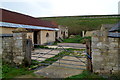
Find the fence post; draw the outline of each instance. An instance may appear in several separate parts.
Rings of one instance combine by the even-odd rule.
[[[86,39],[86,43],[87,55],[87,70],[91,72],[93,72],[92,65],[92,58],[91,45],[91,40],[90,39]]]

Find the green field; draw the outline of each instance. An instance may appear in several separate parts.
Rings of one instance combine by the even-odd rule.
[[[56,24],[67,26],[69,29],[69,34],[81,34],[81,31],[85,30],[85,31],[89,30],[93,30],[100,29],[102,23],[103,24],[116,24],[118,22],[118,18],[116,17],[110,17],[102,18],[102,15],[100,19],[100,17],[98,18],[91,18],[87,17],[83,18],[82,16],[75,16],[71,17],[45,17],[47,18],[43,17],[45,18],[39,18],[45,20],[55,21],[58,23]]]

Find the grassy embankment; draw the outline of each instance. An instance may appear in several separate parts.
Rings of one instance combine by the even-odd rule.
[[[83,31],[93,30],[100,29],[102,23],[103,24],[116,24],[117,23],[119,18],[110,17],[108,18],[90,18],[88,17],[84,18],[81,16],[74,16],[70,17],[47,17],[41,18],[39,19],[54,21],[58,23],[56,24],[67,26],[69,29],[69,35],[72,34],[76,34],[74,35],[78,34],[76,35],[81,34],[81,31],[85,30]]]

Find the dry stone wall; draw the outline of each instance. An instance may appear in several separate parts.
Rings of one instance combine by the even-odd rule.
[[[26,36],[27,38],[26,33],[14,33],[13,36],[14,43],[13,56],[13,62],[15,62],[15,64],[22,64],[24,59],[25,51],[25,45],[23,44],[27,44],[25,42]]]
[[[0,37],[2,41],[1,46],[2,57],[3,61],[11,63],[13,60],[12,61],[13,57],[12,59],[13,55],[13,51],[12,53],[13,45],[13,35],[1,35],[1,37]]]
[[[25,54],[30,54],[31,55],[31,46],[29,46],[29,48],[30,52],[29,50],[28,52],[26,48],[28,47],[27,44],[27,35],[26,34],[28,33],[15,33],[12,35],[11,33],[11,36],[7,34],[7,36],[3,35],[0,37],[1,39],[2,37],[2,56],[3,62],[6,62],[12,64],[19,65],[23,64],[28,63],[30,64],[31,60],[31,56],[25,56],[27,55]],[[25,60],[28,59],[30,60]],[[24,62],[27,61],[29,62]]]

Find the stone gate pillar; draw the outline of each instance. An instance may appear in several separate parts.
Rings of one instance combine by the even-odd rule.
[[[93,72],[97,73],[108,74],[112,74],[119,73],[120,71],[120,63],[119,65],[120,61],[119,57],[120,55],[120,38],[113,38],[107,37],[107,32],[103,32],[102,30],[100,31],[96,31],[92,37],[92,58],[93,68]]]
[[[14,44],[13,49],[13,62],[17,65],[21,65],[21,64],[26,66],[30,64],[31,63],[31,46],[28,40],[27,39],[27,31],[24,29],[15,29],[17,30],[13,31],[13,39],[14,43],[13,46]],[[26,50],[29,49],[29,51]],[[28,48],[29,46],[30,48]]]

